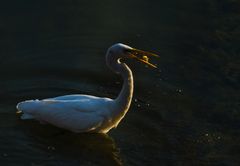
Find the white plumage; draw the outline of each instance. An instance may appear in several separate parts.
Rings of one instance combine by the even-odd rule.
[[[116,99],[104,98],[87,95],[82,95],[78,94],[74,95],[69,95],[52,98],[45,99],[41,100],[28,100],[17,104],[17,109],[24,114],[22,114],[21,119],[35,119],[43,123],[49,123],[58,127],[66,129],[77,133],[82,132],[92,132],[107,133],[111,128],[116,127],[121,120],[125,115],[129,108],[132,99],[133,89],[133,80],[132,73],[128,66],[120,61],[120,59],[125,58],[134,58],[153,67],[156,67],[150,63],[140,56],[145,55],[155,56],[157,55],[135,49],[123,44],[115,44],[108,49],[106,56],[106,62],[109,67],[115,72],[122,75],[124,82],[123,87],[119,95]]]

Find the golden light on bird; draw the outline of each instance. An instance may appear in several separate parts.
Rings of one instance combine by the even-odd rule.
[[[159,57],[159,56],[153,53],[147,52],[148,51],[144,51],[137,49],[133,48],[129,50],[128,51],[130,55],[130,57],[134,58],[143,63],[154,68],[157,68],[157,66],[149,62],[149,58],[150,59],[149,57],[155,57]]]
[[[106,133],[113,128],[116,128],[128,111],[130,107],[133,95],[133,86],[134,88],[133,76],[130,68],[124,63],[119,60],[122,58],[133,58],[145,64],[154,68],[158,68],[156,66],[149,62],[149,57],[158,57],[158,55],[148,52],[136,49],[120,43],[117,43],[109,48],[106,54],[106,63],[110,69],[112,69],[116,74],[120,74],[124,80],[122,88],[119,94],[116,98],[112,99],[107,97],[99,97],[90,95],[80,94],[73,94],[55,97],[39,100],[29,100],[18,103],[16,107],[18,109],[18,113],[22,111],[21,119],[26,120],[30,119],[34,119],[40,121],[40,123],[48,123],[58,127],[62,128],[78,133],[88,132],[95,133]]]

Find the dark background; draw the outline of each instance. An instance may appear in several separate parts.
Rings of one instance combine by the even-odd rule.
[[[107,0],[97,1],[79,0],[25,1],[10,0],[0,2],[0,165],[8,166],[17,165],[41,166],[62,165],[180,165],[238,166],[240,162],[239,156],[240,152],[240,89],[239,85],[240,77],[240,2],[236,0],[170,0],[166,1],[154,0],[111,1]],[[105,53],[108,47],[119,42],[141,49],[154,52],[160,55],[160,59],[152,59],[153,63],[158,65],[158,69],[152,69],[133,61],[127,62],[133,71],[135,82],[134,98],[129,112],[117,128],[110,131],[108,135],[94,134],[75,134],[47,125],[41,125],[37,122],[21,121],[16,114],[15,105],[22,100],[31,99],[39,99],[74,93],[81,93],[115,98],[121,89],[122,78],[114,74],[105,66]]]

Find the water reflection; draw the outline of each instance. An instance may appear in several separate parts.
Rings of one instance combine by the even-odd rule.
[[[34,164],[47,164],[50,162],[56,164],[61,161],[61,164],[69,163],[79,165],[122,165],[122,161],[120,157],[119,150],[116,145],[112,137],[108,135],[104,134],[78,134],[63,130],[50,125],[41,125],[37,122],[27,121],[29,122],[19,122],[26,135],[30,138],[29,143],[30,149],[37,149],[48,155],[45,159]]]

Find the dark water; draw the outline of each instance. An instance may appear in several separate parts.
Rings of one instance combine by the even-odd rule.
[[[106,0],[100,1],[68,0],[40,1],[12,1],[0,2],[0,136],[0,165],[9,166],[21,165],[28,166],[117,165],[166,165],[170,166],[195,165],[238,166],[240,162],[240,86],[240,46],[240,1],[228,0],[214,0],[156,1],[141,0],[126,1],[120,0],[114,1]],[[121,42],[137,48],[154,52],[160,55],[160,60],[153,60],[159,67],[156,71],[136,62],[127,62],[134,72],[135,84],[134,100],[127,115],[117,128],[110,131],[108,135],[94,134],[74,134],[49,125],[41,125],[37,122],[21,121],[15,113],[15,106],[17,102],[28,99],[50,97],[74,93],[81,93],[102,96],[114,97],[119,93],[122,82],[121,78],[110,71],[105,64],[105,52],[108,47],[116,42]]]

